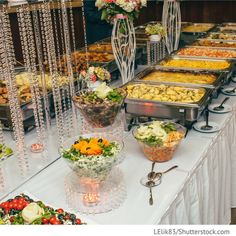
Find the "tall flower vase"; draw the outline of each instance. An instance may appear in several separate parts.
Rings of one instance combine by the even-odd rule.
[[[164,0],[162,22],[163,28],[164,26],[167,31],[167,33],[165,37],[165,41],[168,52],[169,53],[173,52],[173,51],[178,49],[180,37],[181,29],[181,17],[180,4],[179,0]]]
[[[121,75],[122,80],[122,84],[124,84],[131,80],[134,76],[135,55],[136,49],[136,45],[135,30],[133,25],[133,21],[131,21],[128,17],[121,14],[119,14],[115,16],[113,28],[111,40],[114,56]]]

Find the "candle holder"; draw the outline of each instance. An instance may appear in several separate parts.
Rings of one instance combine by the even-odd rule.
[[[72,138],[63,144],[59,151],[62,157],[73,171],[72,173],[67,176],[65,182],[67,197],[69,198],[68,203],[85,213],[98,213],[110,210],[113,208],[113,203],[105,207],[109,199],[113,199],[113,192],[119,196],[119,187],[122,186],[121,182],[121,174],[111,174],[113,167],[122,161],[124,156],[120,154],[123,153],[123,143],[108,139],[107,136],[96,136],[93,134],[87,134],[81,136]],[[71,195],[75,198],[69,196]]]
[[[66,196],[66,200],[69,207],[74,210],[87,214],[96,214],[108,212],[115,209],[119,208],[124,201],[126,197],[126,188],[123,176],[123,174],[119,168],[114,168],[108,176],[106,181],[100,182],[95,182],[91,180],[79,179],[77,175],[73,172],[67,175],[64,183]]]

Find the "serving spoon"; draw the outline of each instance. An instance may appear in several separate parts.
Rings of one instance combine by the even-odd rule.
[[[177,167],[178,169],[178,165],[174,165],[176,166],[173,166],[165,171],[163,172],[157,172],[156,171],[155,176],[153,180],[153,181],[157,180],[161,180],[161,179],[163,175],[164,174],[165,174],[171,171],[172,170],[176,169]]]
[[[209,125],[209,111],[207,108],[205,112],[206,120],[206,124],[199,129],[203,130],[211,130],[213,127]]]
[[[156,172],[154,172],[154,167],[156,162],[153,162],[152,165],[151,172],[149,172],[148,176],[147,174],[148,180],[154,180],[152,179],[156,176],[155,175]]]
[[[224,109],[224,106],[223,105],[231,98],[227,97],[226,97],[219,106],[214,107],[213,110],[218,111],[220,111]]]
[[[231,93],[235,93],[236,91],[236,87],[232,88],[234,89],[229,90],[225,90],[225,92],[231,94]]]

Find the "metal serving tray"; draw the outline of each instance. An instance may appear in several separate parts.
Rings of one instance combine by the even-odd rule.
[[[206,36],[202,37],[202,39],[210,40],[218,42],[224,41],[229,42],[236,42],[236,35],[236,34],[228,34],[228,33],[224,35],[226,35],[233,36],[235,39],[235,40],[229,39],[213,39],[209,37],[212,35],[216,35],[225,34],[223,33],[215,32],[211,32]]]
[[[231,26],[236,27],[236,23],[234,22],[225,22],[221,24],[222,27],[229,26]]]
[[[204,47],[208,48],[221,49],[225,49],[236,50],[236,41],[228,40],[220,40],[210,39],[206,38],[208,39],[200,38],[202,39],[198,39],[190,46],[193,47]],[[210,46],[204,45],[193,45],[196,44],[199,42],[204,42],[202,41],[206,41],[218,43],[220,45],[214,46],[208,45]],[[235,44],[235,47],[229,47],[225,47],[221,45],[222,43],[226,44],[230,44],[229,45],[233,43]]]
[[[191,32],[187,31],[184,31],[184,27],[181,31],[181,33],[193,35],[200,35],[205,34],[209,32],[215,28],[216,26],[215,24],[201,23],[194,23],[186,26],[196,26],[209,25],[209,29],[205,31],[197,32],[191,31],[193,32],[189,31]]]
[[[21,107],[23,118],[23,122],[24,130],[26,131],[30,128],[34,126],[35,122],[34,121],[34,117],[33,110],[34,109],[30,108],[31,102],[27,102],[29,103],[22,104]],[[12,131],[12,122],[11,117],[10,106],[7,104],[3,104],[5,105],[0,105],[0,120],[3,125],[3,129]]]
[[[224,27],[218,27],[214,30],[217,32],[219,32],[229,34],[236,34],[236,26],[232,26],[233,28],[234,29],[230,29],[226,26],[222,26]]]
[[[163,64],[170,60],[179,60],[200,61],[204,60],[202,58],[196,57],[193,58],[181,56],[181,57],[176,55],[172,55],[168,57],[167,57],[161,61],[154,67],[157,69],[164,69],[169,70],[169,69],[182,71],[186,71],[195,72],[195,71],[200,72],[206,72],[206,71],[218,73],[225,73],[229,74],[233,72],[234,66],[234,65],[230,60],[214,59],[213,58],[209,59],[204,59],[206,61],[211,61],[216,62],[223,61],[227,61],[231,64],[230,65],[228,68],[224,69],[218,69],[220,70],[214,69],[204,69],[198,68],[180,67],[172,67],[161,65]]]
[[[210,102],[211,98],[212,90],[213,89],[205,88],[205,93],[201,100],[196,103],[180,103],[155,101],[140,99],[131,99],[127,98],[124,100],[126,113],[128,113],[134,116],[139,116],[154,117],[168,119],[176,119],[181,121],[185,124],[187,123],[191,123],[197,120],[201,113]],[[132,84],[141,84],[138,82],[132,82]],[[187,89],[189,87],[183,86]],[[188,89],[193,89],[192,87]]]
[[[157,69],[154,67],[150,67],[142,71],[135,76],[134,81],[151,84],[163,84],[175,86],[191,87],[198,88],[204,88],[217,89],[222,85],[224,84],[225,80],[225,75],[224,73],[204,72],[198,72],[194,71],[190,72],[191,71],[185,71],[177,69]],[[211,74],[216,76],[217,77],[215,81],[211,84],[199,84],[189,83],[173,82],[161,81],[161,82],[153,80],[143,80],[144,77],[153,72],[158,72],[156,71],[165,72],[179,72],[183,73],[202,74]]]
[[[236,57],[230,58],[219,57],[221,58],[214,57],[200,56],[181,55],[177,54],[181,49],[188,48],[204,48],[213,49],[213,48],[206,46],[186,46],[184,47],[179,50],[174,52],[174,54],[180,57],[180,58],[184,57],[187,58],[191,58],[195,59],[198,58],[202,60],[208,59],[221,60],[226,60],[235,61],[236,59]],[[216,49],[228,51],[235,51],[235,49],[223,48],[218,47],[214,47],[214,49]]]
[[[88,45],[88,52],[95,52],[100,53],[104,52],[112,54],[114,52],[111,50],[107,50],[99,51],[101,50],[92,49],[89,47],[96,45],[106,45],[110,44],[111,46],[111,43],[105,42],[99,42],[92,44]]]

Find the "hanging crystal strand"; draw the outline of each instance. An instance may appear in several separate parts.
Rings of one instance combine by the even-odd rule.
[[[70,22],[70,30],[71,34],[70,34],[72,37],[72,52],[75,52],[76,50],[76,43],[75,32],[74,19],[73,12],[72,3],[73,2],[69,1],[69,6]],[[77,57],[74,58],[75,62],[75,71],[72,72],[74,72],[77,79],[78,84],[79,86],[79,80],[78,82],[79,76],[79,71],[78,71],[76,66],[78,65],[78,61]]]
[[[41,4],[38,9],[39,26],[39,30],[38,34],[42,35],[41,36],[41,41],[42,45],[40,45],[40,40],[38,46],[36,47],[39,47],[39,51],[38,55],[40,55],[42,52],[42,58],[40,63],[39,61],[39,65],[42,65],[42,83],[44,91],[44,95],[46,107],[46,111],[48,115],[48,118],[49,124],[47,124],[48,131],[50,130],[49,127],[50,125],[51,127],[51,111],[49,103],[49,96],[51,96],[52,95],[48,95],[48,90],[46,86],[45,75],[45,71],[49,72],[48,56],[47,51],[46,40],[44,24],[42,8]],[[40,39],[40,37],[38,38]]]
[[[167,33],[165,37],[165,41],[168,52],[169,53],[173,52],[173,51],[178,49],[179,42],[181,30],[181,21],[180,2],[177,0],[164,0],[162,22],[163,25],[167,31]]]
[[[28,160],[25,154],[25,142],[24,137],[23,118],[22,111],[19,103],[17,87],[15,77],[15,72],[14,68],[15,62],[15,58],[12,38],[9,17],[6,11],[5,6],[0,12],[0,36],[1,40],[0,43],[1,47],[0,62],[0,66],[2,75],[6,82],[7,89],[12,122],[13,131],[16,144],[16,148],[17,150],[16,154],[18,158],[18,162],[20,169],[21,175],[25,175],[28,170]]]
[[[64,137],[64,123],[62,111],[61,97],[59,83],[59,76],[57,66],[57,62],[55,44],[55,39],[53,33],[52,21],[50,9],[50,4],[48,3],[43,3],[45,4],[41,4],[42,15],[44,31],[45,31],[45,41],[47,52],[48,63],[49,67],[49,71],[52,78],[52,90],[54,103],[56,119],[56,124],[58,135],[59,140],[59,144],[63,143]]]
[[[35,42],[33,33],[33,29],[30,11],[28,6],[24,6],[17,9],[17,13],[20,33],[24,63],[27,71],[29,73],[29,77],[30,87],[32,98],[33,110],[35,123],[37,136],[37,145],[32,145],[32,151],[39,152],[43,151],[43,147],[45,146],[45,133],[44,120],[40,94],[39,85],[37,74],[36,61],[36,53]]]
[[[63,24],[64,34],[65,46],[67,67],[69,82],[69,86],[66,88],[68,89],[67,91],[68,111],[69,113],[67,117],[68,129],[70,132],[77,130],[76,114],[76,110],[75,109],[74,104],[72,104],[71,99],[74,95],[75,94],[74,81],[73,71],[72,67],[71,48],[71,42],[69,26],[68,19],[67,9],[64,0],[62,0],[62,10]]]
[[[0,144],[4,144],[4,139],[3,130],[3,126],[1,122],[0,123]]]
[[[88,68],[89,65],[88,50],[87,35],[86,23],[85,16],[84,4],[84,0],[81,0],[82,17],[83,24],[84,38],[85,47],[86,57],[86,64]]]
[[[151,51],[150,42],[151,41],[147,41],[147,47],[146,45],[147,49],[147,65],[150,66],[151,66],[151,54],[150,49]]]
[[[37,9],[36,8],[34,4],[32,12],[33,25],[34,27],[35,43],[37,52],[38,64],[41,82],[43,101],[43,108],[45,112],[46,122],[47,131],[51,130],[50,129],[51,118],[50,117],[50,110],[49,105],[48,94],[45,77],[45,71],[43,65],[43,45],[42,43],[40,31],[42,32],[40,26],[39,18]]]
[[[72,129],[72,125],[71,111],[71,107],[69,102],[70,98],[66,96],[69,94],[65,91],[69,90],[70,83],[70,79],[69,75],[70,73],[69,69],[70,70],[67,66],[67,62],[66,45],[66,40],[64,32],[64,25],[63,21],[64,21],[63,15],[63,11],[62,7],[61,0],[59,0],[58,3],[58,14],[60,34],[61,42],[59,43],[58,41],[58,45],[61,45],[62,54],[63,56],[63,60],[65,64],[64,67],[64,71],[66,71],[67,79],[66,83],[61,88],[62,105],[63,109],[63,117],[64,121],[65,133],[66,136],[70,136],[70,132]],[[55,22],[55,18],[54,19],[54,23],[56,32],[57,34],[58,25],[57,27],[57,22]],[[57,56],[60,57],[60,54]],[[66,72],[61,72],[64,73]]]
[[[53,28],[55,36],[55,40],[56,54],[57,61],[58,71],[60,71],[60,75],[67,75],[68,72],[65,71],[65,66],[63,67],[61,58],[63,58],[63,62],[65,60],[64,56],[65,54],[64,37],[63,33],[62,24],[61,9],[60,2],[57,2],[58,12],[58,21],[56,15],[56,10],[54,9],[52,10],[53,16]],[[65,94],[65,90],[67,87],[69,82],[68,80],[68,84],[66,80],[66,82],[62,87],[61,85],[60,90],[62,101],[62,109],[63,113],[62,113],[64,121],[64,135],[68,136],[67,133],[70,129],[68,126],[68,120],[67,109],[68,111],[67,104],[67,99]],[[59,33],[58,30],[58,29],[60,29]],[[60,38],[59,36],[60,34]]]

